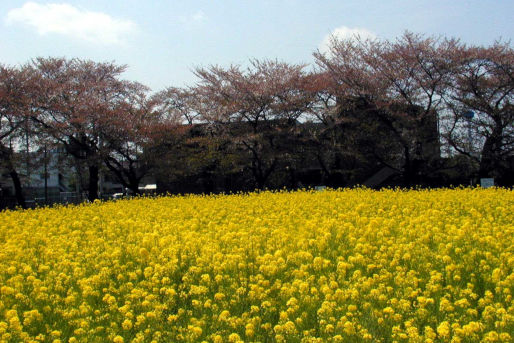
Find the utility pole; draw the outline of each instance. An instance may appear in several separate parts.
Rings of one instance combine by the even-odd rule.
[[[45,143],[44,148],[44,187],[45,201],[45,205],[49,204],[48,203],[48,176],[47,171],[48,173],[47,166],[48,163],[47,158],[47,147]]]
[[[463,115],[467,122],[467,128],[469,153],[472,157],[474,155],[473,152],[473,141],[472,124],[472,120],[475,114],[472,110],[467,110]],[[473,183],[473,177],[470,181],[470,184],[472,187]]]
[[[30,161],[29,163],[30,158],[29,153],[30,155],[29,140],[28,126],[28,122],[29,121],[25,120],[25,134],[26,154],[26,166],[27,182],[29,187],[31,187],[30,167]]]

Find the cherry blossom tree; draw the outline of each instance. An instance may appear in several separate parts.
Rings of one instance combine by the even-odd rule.
[[[27,136],[32,129],[30,121],[31,102],[30,93],[34,83],[34,75],[28,71],[20,68],[0,65],[0,168],[4,168],[8,173],[11,178],[13,184],[18,205],[24,208],[26,207],[25,198],[22,187],[22,180],[18,171],[19,163],[19,155],[17,147],[22,145],[23,138]]]
[[[451,91],[447,94],[446,101],[449,111],[446,123],[445,137],[453,149],[475,161],[479,165],[478,176],[483,177],[495,177],[508,183],[509,174],[512,174],[514,149],[514,51],[509,44],[498,42],[488,47],[463,47],[453,56],[454,70],[449,84]]]
[[[401,171],[408,186],[415,183],[420,172],[427,169],[433,161],[439,157],[438,138],[438,113],[444,106],[444,98],[452,70],[452,57],[461,44],[454,39],[436,39],[407,33],[395,41],[372,39],[363,40],[359,39],[333,40],[328,54],[315,53],[318,66],[332,77],[338,104],[341,108],[350,108],[358,104],[360,108],[354,108],[354,112],[370,118],[380,124],[380,129],[388,131],[391,138],[400,151],[393,160],[376,155],[383,164]]]
[[[270,176],[277,168],[280,163],[286,161],[291,154],[283,149],[292,147],[283,140],[291,138],[297,127],[297,120],[304,114],[309,102],[302,86],[305,78],[304,65],[289,64],[276,61],[264,61],[252,60],[248,69],[237,66],[226,68],[215,66],[207,68],[197,68],[195,72],[199,80],[196,92],[198,98],[197,105],[197,111],[205,122],[216,128],[225,135],[229,135],[234,143],[248,159],[249,168],[253,176],[257,188],[264,188]]]
[[[91,61],[76,59],[52,58],[37,58],[26,67],[36,71],[40,78],[37,89],[33,96],[36,100],[35,107],[37,111],[33,118],[43,132],[49,135],[65,148],[67,152],[77,160],[85,163],[88,170],[88,196],[91,201],[99,197],[98,191],[99,175],[102,162],[109,153],[102,134],[103,128],[112,126],[114,122],[119,122],[120,109],[118,105],[125,98],[131,83],[119,78],[126,68],[112,63],[99,63]]]

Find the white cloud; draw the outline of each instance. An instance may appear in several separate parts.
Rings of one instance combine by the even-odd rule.
[[[192,21],[193,20],[197,22],[201,22],[205,20],[206,18],[206,17],[203,11],[199,10],[201,11],[196,12],[192,17]]]
[[[187,28],[191,28],[206,21],[207,20],[207,16],[205,14],[202,10],[200,10],[196,12],[197,13],[187,15],[183,15],[178,18],[180,23],[186,27]]]
[[[318,48],[321,53],[329,53],[329,48],[331,44],[332,39],[342,40],[347,39],[354,39],[358,38],[363,39],[374,39],[378,37],[374,33],[363,28],[351,28],[344,26],[340,27],[335,29],[330,34],[326,35],[320,44]]]
[[[40,4],[33,2],[27,2],[22,7],[13,9],[8,12],[6,19],[6,24],[23,24],[33,28],[41,35],[45,35],[54,33],[74,38],[107,45],[114,44],[124,44],[126,36],[136,30],[136,25],[132,21],[119,19],[114,18],[104,13],[84,10],[65,3],[59,4],[54,3],[46,4]]]

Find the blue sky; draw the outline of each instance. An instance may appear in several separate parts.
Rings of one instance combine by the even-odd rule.
[[[514,0],[452,1],[381,0],[337,1],[284,0],[266,1],[223,0],[215,1],[100,0],[76,1],[72,0],[34,1],[5,0],[0,2],[0,63],[15,65],[24,63],[35,57],[42,56],[76,57],[98,61],[112,61],[130,66],[124,78],[140,81],[157,91],[168,86],[184,86],[196,82],[192,70],[195,66],[244,64],[251,58],[272,58],[294,63],[313,63],[312,52],[321,47],[328,34],[334,33],[343,36],[356,32],[382,38],[394,39],[406,30],[419,33],[457,37],[470,44],[490,44],[496,39],[510,40],[514,34]]]

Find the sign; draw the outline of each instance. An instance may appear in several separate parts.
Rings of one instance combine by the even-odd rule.
[[[494,186],[494,178],[481,178],[480,180],[480,184],[482,188],[489,188]]]

